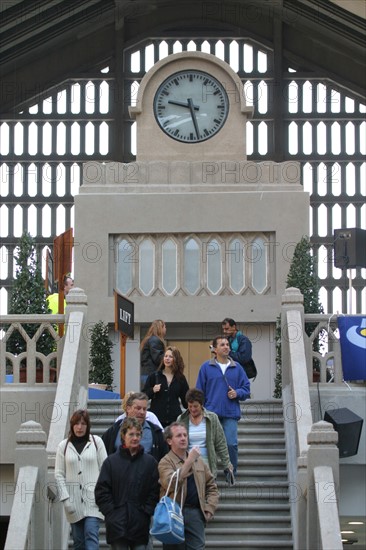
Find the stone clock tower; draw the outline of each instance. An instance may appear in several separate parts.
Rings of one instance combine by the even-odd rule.
[[[258,374],[254,389],[256,399],[272,397],[275,374],[274,330],[294,246],[308,232],[309,200],[301,185],[299,164],[293,162],[277,163],[248,161],[246,155],[246,127],[252,110],[246,106],[243,84],[229,65],[212,55],[196,52],[185,52],[169,56],[156,63],[141,81],[135,106],[129,108],[137,127],[137,161],[128,164],[90,162],[85,164],[80,195],[75,198],[75,276],[77,285],[86,289],[90,323],[102,320],[114,323],[113,288],[135,304],[135,340],[127,340],[125,384],[126,390],[139,388],[139,344],[152,320],[161,318],[166,322],[168,343],[178,346],[184,357],[189,385],[194,386],[200,364],[209,357],[208,344],[220,329],[220,322],[226,317],[233,317],[252,341]],[[114,364],[119,365],[119,349],[116,343]],[[119,372],[116,366],[115,385],[119,387]]]
[[[247,107],[242,84],[239,78],[229,65],[212,55],[199,52],[186,52],[171,55],[156,63],[143,79],[139,89],[136,106],[130,108],[130,114],[137,122],[137,161],[174,160],[186,160],[195,161],[224,159],[237,161],[246,159],[246,142],[245,129],[247,118],[252,114],[252,109]]]

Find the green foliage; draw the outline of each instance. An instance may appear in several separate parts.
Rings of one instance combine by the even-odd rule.
[[[113,379],[112,357],[111,352],[113,344],[109,336],[108,324],[101,321],[99,321],[89,330],[91,339],[91,342],[89,358],[89,382],[93,383],[106,384],[108,389],[112,389]]]
[[[311,245],[308,237],[303,237],[296,246],[286,282],[286,288],[293,287],[297,288],[301,291],[304,301],[304,313],[324,313],[323,307],[319,300],[319,280],[316,271],[316,266],[315,259],[311,252]],[[276,368],[275,387],[273,395],[276,399],[282,397],[282,374],[281,343],[281,317],[279,316],[276,322]],[[314,324],[307,324],[304,331],[309,335],[314,331]],[[315,347],[319,348],[318,339],[315,343]]]
[[[35,242],[31,235],[25,232],[20,239],[18,249],[14,255],[16,267],[15,278],[11,292],[9,310],[9,314],[45,314],[50,313],[47,303],[46,294],[40,266],[37,256]],[[14,332],[7,342],[7,350],[16,355],[21,353],[26,350],[26,343],[22,337],[18,332]],[[53,351],[55,342],[47,330],[40,337],[37,342],[37,351],[47,355]],[[38,329],[39,325],[26,324],[22,326],[29,336],[32,338]]]
[[[273,397],[280,399],[282,396],[282,365],[281,352],[282,354],[281,347],[281,316],[278,316],[276,322],[275,336],[276,344],[276,367],[275,386],[273,394]]]
[[[304,301],[304,309],[305,313],[324,313],[323,307],[319,300],[319,280],[316,271],[315,259],[311,252],[311,245],[309,239],[304,236],[296,246],[287,279],[287,288],[291,287],[295,287],[299,289],[303,295]]]

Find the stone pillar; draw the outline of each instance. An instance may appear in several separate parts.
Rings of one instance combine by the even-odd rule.
[[[89,374],[89,340],[87,314],[87,297],[83,289],[75,287],[70,290],[70,291],[66,297],[66,309],[65,313],[66,317],[66,329],[65,338],[73,338],[77,327],[74,325],[75,321],[71,322],[70,319],[70,314],[73,312],[81,312],[83,315],[81,331],[82,329],[82,335],[80,343],[80,347],[78,356],[79,358],[78,374],[80,383],[86,393],[88,388]]]
[[[282,365],[282,388],[284,388],[290,383],[288,337],[286,326],[287,326],[286,319],[286,313],[290,310],[298,310],[300,313],[302,321],[302,330],[304,330],[304,319],[303,296],[298,288],[291,287],[286,289],[285,294],[282,295],[281,320],[281,343]]]
[[[22,424],[16,435],[15,464],[15,477],[18,485],[18,476],[20,468],[27,466],[32,466],[38,469],[38,474],[35,493],[34,497],[35,499],[33,521],[35,527],[32,531],[33,541],[32,548],[49,548],[47,539],[48,527],[47,522],[48,516],[47,479],[47,460],[46,443],[47,437],[40,424],[34,421],[29,421]],[[27,488],[27,479],[23,477],[22,487],[16,486],[16,491],[21,494],[22,502],[33,497],[28,486]],[[20,527],[20,531],[24,533],[24,519],[19,516]],[[19,511],[13,509],[12,514],[18,515]]]
[[[307,516],[306,520],[307,528],[307,544],[306,548],[311,549],[320,548],[319,535],[318,508],[315,486],[314,475],[314,468],[318,466],[328,466],[333,470],[334,486],[326,486],[327,502],[339,502],[339,451],[336,445],[338,438],[338,434],[334,430],[332,424],[324,421],[320,421],[312,425],[311,431],[308,435],[308,442],[309,446],[308,453],[307,486],[308,490],[307,497]]]

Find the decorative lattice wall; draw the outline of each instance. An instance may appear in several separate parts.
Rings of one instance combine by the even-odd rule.
[[[292,160],[301,162],[304,189],[311,194],[310,231],[314,252],[319,258],[319,274],[322,286],[321,295],[325,311],[348,311],[348,293],[352,294],[353,312],[362,312],[362,304],[366,303],[365,269],[352,270],[352,291],[349,290],[348,274],[333,266],[333,236],[335,228],[366,227],[366,166],[364,158],[366,150],[365,106],[334,83],[314,75],[310,68],[298,70],[282,61],[282,76],[278,76],[276,52],[255,42],[241,39],[196,39],[158,38],[124,50],[123,91],[116,83],[121,81],[121,75],[112,74],[107,67],[97,69],[50,90],[49,97],[8,119],[3,119],[0,126],[1,180],[0,235],[1,239],[0,290],[1,313],[6,313],[8,297],[13,278],[13,253],[19,237],[26,229],[35,237],[41,254],[52,245],[54,237],[74,225],[73,198],[80,186],[82,163],[87,160],[133,160],[135,152],[135,125],[129,118],[127,106],[134,103],[141,78],[156,61],[169,54],[194,49],[214,54],[228,62],[242,79],[248,105],[254,105],[254,115],[247,127],[247,153],[249,161]]]

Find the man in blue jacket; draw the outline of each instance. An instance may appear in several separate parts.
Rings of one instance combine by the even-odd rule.
[[[240,402],[250,397],[250,383],[242,367],[230,357],[230,345],[227,337],[223,336],[217,336],[212,343],[214,356],[211,360],[207,361],[201,365],[198,376],[196,387],[204,392],[205,396],[205,407],[210,411],[215,412],[218,416],[224,431],[227,443],[231,464],[232,462],[235,475],[238,463],[238,449],[237,426],[239,420],[241,416]]]

